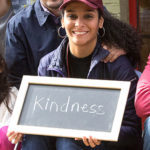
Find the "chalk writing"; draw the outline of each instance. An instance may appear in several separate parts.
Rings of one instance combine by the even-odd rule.
[[[56,100],[53,100],[49,97],[41,97],[35,96],[34,104],[33,109],[33,113],[38,109],[42,111],[57,112],[65,112],[63,113],[72,112],[80,112],[94,114],[99,115],[103,115],[105,114],[104,107],[103,105],[95,104],[81,104],[78,102],[73,102],[72,104],[71,99],[71,98],[69,95],[66,102],[62,104],[59,104],[61,103],[54,101]]]

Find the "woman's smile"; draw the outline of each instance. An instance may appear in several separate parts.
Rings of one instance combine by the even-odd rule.
[[[85,35],[89,32],[87,31],[72,31],[73,34],[79,36],[77,35],[81,36],[79,35]]]

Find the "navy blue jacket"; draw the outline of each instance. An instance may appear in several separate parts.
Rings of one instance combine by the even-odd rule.
[[[141,138],[141,120],[137,117],[134,106],[134,101],[136,86],[138,79],[137,75],[135,73],[133,68],[128,60],[126,56],[120,56],[117,60],[112,63],[108,63],[106,64],[100,61],[102,60],[107,56],[109,52],[101,47],[100,42],[97,42],[97,45],[94,51],[91,62],[90,68],[88,73],[87,78],[92,79],[99,79],[116,80],[131,81],[131,86],[127,103],[120,133],[119,140],[117,143],[111,142],[105,142],[109,150],[115,149],[116,150],[140,150]],[[59,47],[54,51],[48,54],[41,59],[40,64],[38,68],[38,74],[41,76],[46,76],[63,77],[67,77],[66,58],[66,46],[69,40],[65,39],[64,39]]]
[[[36,3],[31,6],[29,6],[25,8],[15,15],[9,22],[7,27],[6,36],[6,52],[5,56],[9,71],[9,79],[12,84],[18,87],[19,87],[21,80],[23,75],[37,75],[37,70],[41,57],[42,57],[53,50],[56,49],[62,40],[58,35],[57,30],[60,25],[60,18],[58,18],[49,13],[44,11],[42,8],[39,0],[37,0]]]

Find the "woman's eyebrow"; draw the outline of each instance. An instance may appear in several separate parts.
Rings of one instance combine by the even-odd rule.
[[[74,12],[76,11],[72,9],[68,9],[68,10],[65,11],[67,12]]]

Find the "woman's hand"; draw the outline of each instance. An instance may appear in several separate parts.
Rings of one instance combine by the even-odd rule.
[[[15,144],[23,140],[22,139],[23,134],[12,131],[10,132],[8,132],[7,135],[9,141],[13,144]]]
[[[122,55],[126,55],[126,54],[125,50],[117,48],[118,47],[111,46],[113,47],[109,47],[106,45],[102,45],[104,49],[108,50],[110,53],[103,61],[105,62],[103,63],[111,62],[115,61],[118,57]]]
[[[101,144],[101,141],[92,137],[91,135],[89,138],[85,137],[82,138],[83,142],[86,146],[89,146],[93,148],[96,147],[96,146]],[[81,138],[75,138],[75,140],[81,140]]]

